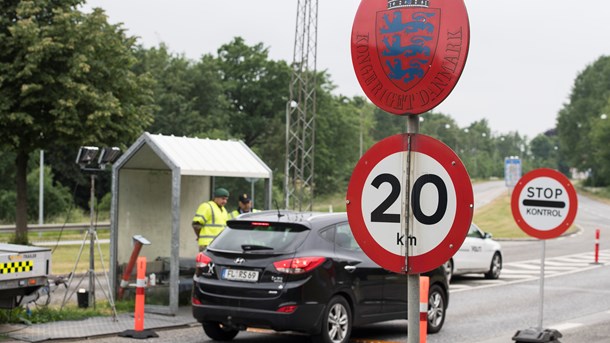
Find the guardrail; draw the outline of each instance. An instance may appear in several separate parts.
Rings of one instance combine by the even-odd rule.
[[[33,232],[53,231],[68,230],[78,230],[83,231],[88,230],[91,224],[89,223],[68,223],[66,224],[28,224],[28,231]],[[13,225],[0,225],[0,233],[10,233],[15,232],[17,226]],[[110,229],[110,222],[100,222],[95,225],[96,230],[106,230]]]

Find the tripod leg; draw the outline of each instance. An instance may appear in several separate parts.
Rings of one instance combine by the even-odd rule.
[[[87,238],[89,235],[89,231],[87,231],[84,237],[80,247],[76,262],[75,263],[66,286],[66,292],[64,295],[60,309],[64,309],[63,308],[67,300],[71,299],[70,298],[74,293],[73,291],[68,297],[70,287],[75,274],[76,269],[79,263],[84,247],[86,240],[87,242]],[[82,281],[82,278],[79,284],[79,286]]]
[[[116,307],[115,305],[112,293],[112,290],[109,279],[106,269],[100,243],[98,238],[97,231],[94,231],[94,236],[97,243],[98,250],[103,273],[105,278],[106,284],[108,289],[106,290],[97,276],[96,277],[99,285],[107,299],[113,311],[114,318],[116,321],[117,317]]]

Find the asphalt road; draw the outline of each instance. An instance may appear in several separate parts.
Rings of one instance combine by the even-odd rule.
[[[539,283],[536,279],[522,283],[478,288],[452,294],[451,301],[445,325],[440,333],[428,336],[427,343],[490,343],[513,342],[511,338],[518,331],[538,326],[539,320]],[[563,336],[560,342],[589,343],[607,343],[610,336],[610,266],[599,267],[581,272],[545,278],[543,322],[543,329],[557,328]],[[110,343],[131,342],[181,342],[188,343],[211,342],[204,334],[200,326],[194,325],[186,327],[155,331],[159,337],[141,340],[112,336],[89,338],[87,342],[106,342]],[[403,320],[371,325],[366,327],[354,329],[351,342],[387,343],[406,342],[407,321]],[[298,334],[267,332],[241,332],[233,341],[242,343],[267,342],[283,342],[300,343],[309,342],[308,338]]]

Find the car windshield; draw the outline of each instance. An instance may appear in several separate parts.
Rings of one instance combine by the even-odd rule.
[[[209,247],[212,250],[217,250],[256,253],[283,252],[287,252],[294,251],[303,241],[309,231],[307,228],[299,226],[280,224],[272,224],[261,225],[261,223],[239,223],[228,227],[213,241]]]

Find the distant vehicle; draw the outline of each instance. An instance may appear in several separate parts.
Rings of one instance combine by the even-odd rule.
[[[459,250],[445,265],[448,280],[457,275],[476,273],[483,273],[485,278],[490,279],[498,279],[501,273],[503,260],[500,243],[492,239],[492,235],[481,230],[473,223],[470,227],[466,238]]]
[[[348,343],[352,327],[377,322],[407,318],[407,292],[406,275],[397,274],[384,270],[367,257],[354,239],[345,213],[308,213],[289,211],[263,211],[244,215],[227,223],[227,228],[196,258],[196,273],[193,278],[192,309],[194,318],[201,323],[207,336],[215,340],[225,341],[233,339],[240,331],[250,327],[272,329],[278,331],[294,331],[309,334],[314,342],[333,343]],[[436,333],[443,327],[449,298],[448,287],[443,264],[427,274],[430,278],[428,306],[428,333]]]

